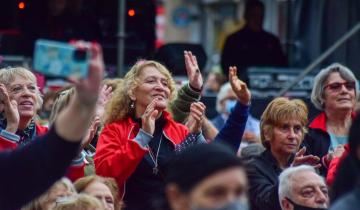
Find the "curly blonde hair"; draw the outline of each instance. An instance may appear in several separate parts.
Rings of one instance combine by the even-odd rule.
[[[130,107],[131,101],[129,94],[138,87],[140,83],[139,78],[142,72],[145,67],[154,67],[162,74],[167,78],[170,91],[170,96],[169,100],[171,101],[175,98],[176,90],[175,83],[168,69],[163,65],[158,62],[151,60],[137,62],[130,70],[125,76],[122,82],[119,87],[117,87],[109,104],[106,108],[105,119],[105,124],[111,123],[115,121],[124,119],[129,115],[131,111]]]
[[[302,137],[304,137],[306,130],[306,125],[308,121],[308,109],[306,105],[302,100],[298,99],[292,99],[292,100],[282,97],[278,97],[271,101],[266,108],[263,113],[260,120],[260,129],[261,141],[264,147],[268,149],[270,148],[269,142],[271,139],[265,139],[265,133],[269,133],[272,137],[273,133],[274,126],[279,126],[283,122],[287,120],[293,119],[297,120],[301,123],[302,129],[302,133],[303,133]]]

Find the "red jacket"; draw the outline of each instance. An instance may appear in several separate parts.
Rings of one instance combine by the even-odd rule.
[[[134,139],[139,131],[139,124],[135,122],[129,116],[128,118],[108,124],[104,128],[99,137],[97,145],[97,149],[94,160],[96,173],[102,176],[115,178],[119,187],[121,195],[124,195],[124,189],[126,180],[130,177],[148,150],[139,145]],[[170,114],[164,111],[163,113],[166,123],[163,129],[163,132],[166,138],[175,145],[180,144],[186,137],[189,133],[188,128],[181,124],[177,123],[171,118]]]
[[[334,157],[331,161],[329,165],[327,177],[326,175],[326,181],[329,186],[331,186],[335,180],[336,174],[337,176],[337,172],[339,169],[339,167],[341,163],[349,153],[350,151],[349,144],[345,144],[344,148],[346,149],[340,157]]]
[[[71,180],[74,181],[84,176],[84,173],[85,163],[81,164],[79,164],[70,166],[70,167],[66,176]],[[18,145],[17,142],[9,140],[2,136],[0,136],[0,151],[6,150],[9,149],[13,149],[17,148]],[[40,136],[46,134],[48,130],[48,127],[42,126],[36,123],[35,125],[36,129],[36,136]]]
[[[326,176],[328,172],[328,168],[330,163],[327,160],[327,156],[331,142],[330,140],[330,136],[327,130],[326,124],[327,118],[325,112],[322,112],[311,122],[308,128],[308,132],[305,136],[304,140],[303,141],[303,146],[306,146],[307,150],[307,153],[310,154],[315,155],[321,158],[321,163],[323,167],[320,168],[320,174],[324,176]],[[355,116],[355,112],[352,113],[352,117],[354,120]]]

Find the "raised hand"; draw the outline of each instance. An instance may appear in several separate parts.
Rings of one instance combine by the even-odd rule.
[[[244,105],[248,105],[250,102],[251,98],[251,94],[248,88],[247,87],[246,83],[240,80],[237,75],[237,69],[234,65],[233,67],[229,67],[229,81],[231,85],[232,89],[235,93],[239,101]]]
[[[105,107],[107,103],[108,103],[112,96],[113,91],[111,86],[105,85],[103,85],[99,94],[99,97],[97,103],[96,111],[95,115],[101,118],[103,117],[105,111]]]
[[[203,85],[203,79],[200,71],[198,65],[197,61],[196,56],[192,55],[192,52],[190,51],[184,51],[184,56],[186,69],[189,81],[190,86],[196,89],[197,90],[201,90],[201,89]]]
[[[152,136],[155,130],[155,121],[159,111],[155,109],[156,105],[156,99],[153,99],[153,100],[147,107],[144,113],[141,117],[142,121],[142,129],[146,132]]]
[[[291,165],[292,166],[296,166],[304,164],[310,165],[316,168],[320,168],[321,166],[320,162],[319,164],[320,159],[319,157],[312,155],[304,155],[306,151],[306,147],[303,147],[296,153],[293,161]]]
[[[95,116],[93,120],[92,121],[90,126],[81,143],[81,149],[83,149],[87,147],[90,144],[94,137],[97,131],[100,124],[100,120],[99,116]]]
[[[186,125],[189,129],[190,133],[200,133],[202,129],[202,127],[206,106],[201,102],[195,102],[191,104],[190,109],[190,114],[188,119]]]
[[[78,42],[74,44],[78,48],[82,48],[91,52],[92,59],[91,57],[89,68],[89,72],[87,78],[78,79],[74,78],[70,78],[73,82],[76,89],[74,96],[71,100],[68,106],[61,112],[59,114],[55,121],[54,125],[59,136],[69,141],[76,142],[83,138],[89,128],[96,106],[100,90],[101,82],[103,78],[104,70],[104,65],[102,53],[101,46],[97,44],[91,44],[83,42]]]
[[[334,150],[334,151],[328,153],[326,157],[327,162],[329,162],[334,158],[338,158],[342,156],[345,151],[345,149],[344,145],[341,145],[341,144],[337,146],[336,147]]]
[[[8,92],[5,86],[6,85],[0,84],[0,101],[2,101],[2,107],[7,123],[6,131],[13,133],[14,133],[17,131],[19,123],[20,118],[18,110],[17,102],[14,100],[10,100]]]
[[[86,42],[79,41],[75,43],[76,48],[82,49],[89,50],[92,57],[90,61],[88,77],[81,79],[74,78],[70,78],[74,84],[76,88],[76,93],[83,105],[94,105],[97,101],[99,95],[99,91],[104,72],[104,66],[102,50],[100,45],[95,43],[95,44],[86,43]]]

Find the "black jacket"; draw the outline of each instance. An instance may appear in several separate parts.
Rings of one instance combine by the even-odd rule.
[[[251,208],[253,210],[281,210],[278,194],[278,177],[282,171],[278,166],[276,160],[271,153],[271,151],[267,149],[264,152],[248,161],[246,165],[247,166],[247,170],[250,188],[249,189]]]
[[[330,164],[326,162],[326,156],[328,152],[330,145],[330,135],[322,130],[317,128],[312,128],[308,127],[308,133],[306,134],[304,139],[302,145],[306,147],[306,153],[309,154],[317,156],[321,159],[321,163],[322,167],[319,169],[320,175],[326,177],[328,169],[328,164]]]
[[[74,143],[66,141],[56,134],[55,128],[51,128],[44,136],[38,137],[33,141],[27,145],[12,151],[0,152],[0,210],[11,210],[18,209],[25,204],[43,193],[56,181],[64,175],[73,158],[77,155],[79,148],[79,143]]]

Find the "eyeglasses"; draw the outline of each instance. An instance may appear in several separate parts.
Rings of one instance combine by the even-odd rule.
[[[355,89],[355,82],[344,82],[342,83],[338,82],[333,82],[335,83],[331,83],[324,86],[324,89],[328,88],[333,91],[338,91],[342,89],[342,86],[345,86],[346,89],[350,91]]]

